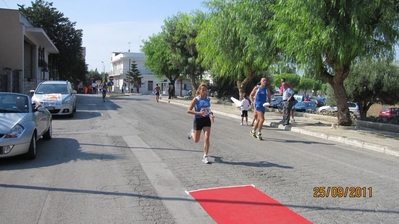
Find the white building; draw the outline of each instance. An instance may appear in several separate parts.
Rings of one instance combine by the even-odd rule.
[[[155,77],[153,73],[144,66],[145,58],[144,53],[122,52],[113,52],[111,56],[111,67],[110,76],[113,76],[114,80],[114,86],[113,91],[118,92],[122,92],[122,87],[124,90],[124,92],[137,92],[136,88],[138,84],[126,82],[127,74],[130,70],[132,64],[135,63],[142,76],[142,82],[139,88],[139,92],[143,94],[148,94],[152,92],[156,84],[160,86],[163,91],[166,91],[167,84],[169,81],[166,77],[160,80]]]
[[[122,87],[125,93],[134,91],[132,92],[136,93],[137,92],[135,83],[130,83],[126,82],[127,74],[130,70],[132,63],[136,63],[137,67],[141,74],[142,78],[142,82],[138,91],[142,94],[148,94],[152,93],[157,83],[161,88],[162,94],[167,96],[167,87],[170,81],[165,77],[159,79],[148,69],[144,66],[145,58],[145,53],[121,52],[113,52],[111,55],[111,70],[109,76],[113,76],[114,86],[112,91],[117,92],[122,92]],[[191,89],[191,84],[189,80],[184,80],[182,84],[178,79],[175,83],[175,95],[178,96],[180,95],[185,96],[188,90]],[[204,72],[204,79],[208,80],[209,84],[213,84],[212,79],[209,72]]]

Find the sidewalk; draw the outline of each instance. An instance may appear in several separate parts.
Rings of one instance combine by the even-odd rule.
[[[361,126],[341,127],[334,124],[337,120],[333,117],[321,115],[313,115],[308,117],[303,113],[295,112],[295,122],[287,126],[278,123],[283,119],[281,114],[273,110],[268,108],[268,112],[265,113],[265,119],[264,126],[267,126],[311,136],[354,146],[369,150],[396,156],[399,156],[399,133],[383,131],[374,129],[359,127]],[[240,122],[240,110],[230,104],[218,104],[215,102],[211,101],[211,108],[215,115],[215,116],[220,115],[238,119],[237,120],[237,126]],[[188,107],[191,101],[183,98],[177,98],[170,100],[170,103]],[[253,113],[251,110],[248,114],[248,123],[252,122]],[[160,102],[168,103],[168,99],[162,98]]]

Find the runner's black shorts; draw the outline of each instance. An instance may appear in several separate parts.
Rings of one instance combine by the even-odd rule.
[[[248,117],[248,111],[246,110],[242,110],[241,117]]]
[[[202,130],[204,126],[205,127],[211,127],[211,121],[209,115],[208,117],[198,118],[194,118],[194,126],[193,124],[194,130]]]

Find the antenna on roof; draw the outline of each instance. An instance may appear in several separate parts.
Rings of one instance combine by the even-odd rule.
[[[130,52],[130,43],[132,42],[128,42],[129,46],[128,52]]]

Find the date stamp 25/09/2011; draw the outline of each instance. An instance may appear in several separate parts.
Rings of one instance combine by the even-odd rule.
[[[313,197],[316,198],[326,198],[330,197],[337,198],[361,198],[372,197],[373,191],[372,192],[372,187],[358,187],[360,186],[354,187],[355,186],[347,187],[341,187],[343,186],[333,187],[329,186],[327,187],[323,186],[313,187]]]

